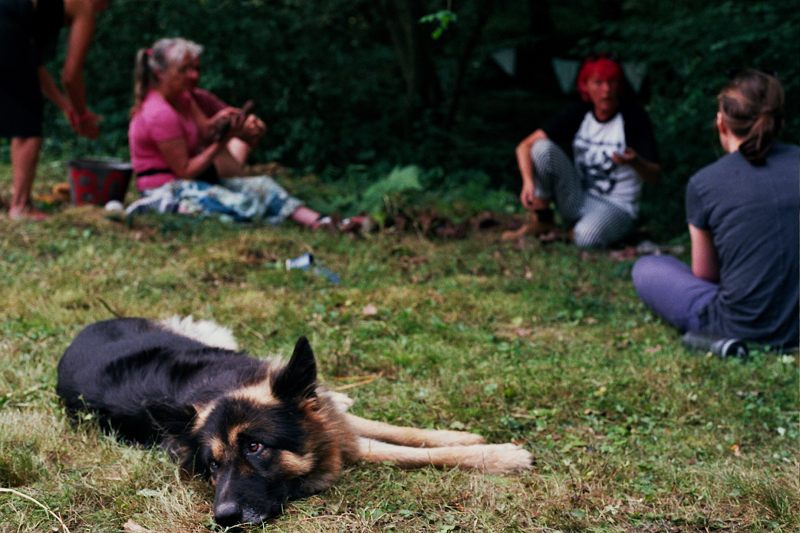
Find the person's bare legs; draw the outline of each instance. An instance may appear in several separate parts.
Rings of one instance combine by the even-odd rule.
[[[299,208],[295,210],[292,214],[290,218],[299,224],[311,227],[314,227],[321,215],[318,213],[304,206],[300,206]]]
[[[342,220],[334,215],[335,220],[330,219],[333,217],[325,217],[305,206],[301,206],[292,214],[290,218],[299,224],[316,229],[323,227],[345,232],[371,231],[369,230],[374,227],[374,222],[366,216],[356,216]]]
[[[11,139],[11,158],[13,173],[13,190],[9,213],[10,218],[21,218],[26,217],[40,220],[49,217],[44,213],[35,209],[30,203],[30,196],[42,143],[42,137],[16,137]]]
[[[229,140],[227,144],[228,150],[233,158],[243,167],[246,163],[247,159],[253,148],[250,144],[238,138],[234,137]]]

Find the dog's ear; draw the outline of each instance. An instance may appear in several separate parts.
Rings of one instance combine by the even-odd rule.
[[[146,402],[144,406],[153,423],[158,430],[171,437],[178,440],[184,440],[187,436],[191,434],[191,426],[197,414],[196,409],[192,406],[175,407],[175,406],[160,402]]]
[[[274,395],[280,398],[292,400],[308,399],[316,396],[316,365],[314,355],[307,338],[303,336],[298,339],[289,363],[273,378],[272,389]]]
[[[206,474],[206,464],[198,464],[197,452],[200,446],[200,442],[197,436],[192,431],[192,425],[197,415],[195,407],[190,405],[179,407],[160,402],[145,402],[145,408],[153,423],[162,434],[166,437],[165,441],[171,456],[178,463],[183,476],[189,478],[196,473]]]

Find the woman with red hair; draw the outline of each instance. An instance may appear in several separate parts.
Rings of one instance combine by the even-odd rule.
[[[623,81],[622,69],[616,60],[605,55],[586,58],[579,72],[577,86],[583,101],[564,109],[546,124],[522,141],[515,150],[523,184],[520,199],[524,207],[533,212],[532,233],[545,234],[553,229],[552,201],[566,222],[573,225],[573,240],[581,248],[604,247],[619,241],[630,232],[638,212],[638,202],[643,181],[653,184],[658,182],[660,175],[656,145],[648,115],[639,104],[622,99]],[[574,162],[559,145],[571,147]]]

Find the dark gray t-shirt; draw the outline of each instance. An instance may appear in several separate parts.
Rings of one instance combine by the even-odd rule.
[[[686,192],[686,210],[688,222],[699,229],[711,231],[721,266],[719,288],[712,301],[699,315],[703,329],[769,344],[775,347],[796,347],[800,336],[799,292],[800,232],[800,147],[775,143],[763,166],[752,166],[739,151],[727,155],[696,173],[689,181]]]

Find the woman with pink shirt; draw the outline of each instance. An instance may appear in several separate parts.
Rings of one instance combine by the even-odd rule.
[[[168,212],[229,215],[236,220],[265,220],[274,225],[288,218],[306,226],[319,227],[327,218],[304,206],[301,201],[291,196],[268,176],[242,177],[242,165],[227,149],[228,140],[242,134],[245,119],[232,108],[223,109],[212,118],[228,117],[231,126],[223,136],[214,139],[207,126],[215,122],[207,120],[188,92],[195,86],[198,75],[196,59],[203,49],[199,44],[180,38],[158,40],[150,49],[142,50],[137,54],[135,74],[135,98],[129,130],[129,141],[132,164],[137,177],[136,185],[143,197],[128,207],[128,212],[153,210]]]

